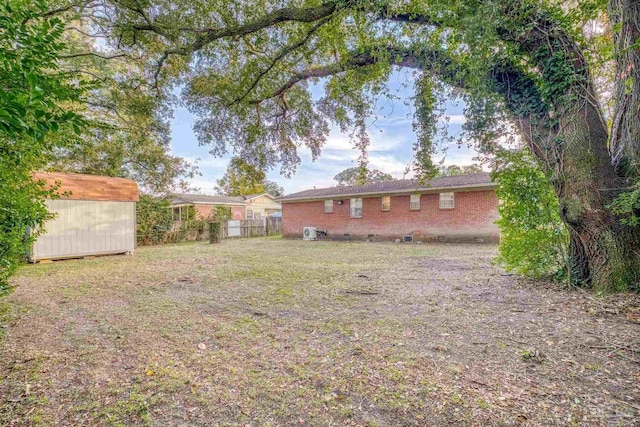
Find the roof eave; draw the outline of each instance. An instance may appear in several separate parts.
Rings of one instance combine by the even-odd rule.
[[[415,189],[378,191],[372,192],[361,192],[341,194],[332,194],[320,196],[306,196],[291,198],[280,198],[276,200],[282,203],[302,201],[321,200],[344,198],[348,198],[358,196],[367,196],[374,197],[380,195],[400,195],[416,193],[438,192],[444,190],[457,190],[457,191],[470,189],[471,190],[494,189],[498,184],[494,182],[487,183],[475,184],[460,186],[436,187],[423,187]]]
[[[261,194],[255,195],[251,197],[248,197],[244,200],[251,200],[264,196],[266,196],[272,199],[276,200],[271,194],[267,193],[263,193]]]
[[[176,203],[171,202],[170,206],[185,205],[213,205],[211,206],[220,205],[237,206],[241,206],[243,207],[247,205],[243,202],[200,202],[186,201],[182,201],[184,202]]]

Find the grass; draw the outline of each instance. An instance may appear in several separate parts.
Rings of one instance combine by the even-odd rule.
[[[490,264],[496,247],[488,246],[285,241],[277,238],[227,240],[218,245],[197,243],[141,248],[134,255],[26,266],[15,280],[16,292],[0,302],[0,318],[5,334],[0,347],[0,394],[7,397],[0,408],[0,425],[266,425],[446,425],[563,424],[569,418],[579,425],[633,425],[638,413],[632,399],[638,398],[635,362],[598,349],[585,350],[583,342],[594,333],[624,342],[637,342],[638,331],[620,317],[597,317],[583,308],[588,296],[517,281]],[[524,363],[522,349],[544,350],[544,363]]]

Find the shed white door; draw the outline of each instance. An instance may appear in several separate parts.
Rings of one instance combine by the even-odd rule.
[[[46,205],[50,212],[57,216],[45,224],[45,231],[35,242],[32,252],[32,260],[60,258],[104,254],[129,252],[135,250],[136,234],[135,202],[100,201],[78,200],[47,200]]]

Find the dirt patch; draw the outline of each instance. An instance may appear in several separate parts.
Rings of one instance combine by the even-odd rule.
[[[226,241],[216,246],[198,243],[139,249],[137,255],[29,266],[13,281],[17,288],[0,309],[4,325],[0,353],[1,396],[0,424],[5,425],[407,425],[637,425],[640,408],[638,297],[630,296],[600,298],[583,291],[559,290],[555,285],[523,281],[491,265],[496,247],[472,245],[432,245],[285,241],[269,238]]]

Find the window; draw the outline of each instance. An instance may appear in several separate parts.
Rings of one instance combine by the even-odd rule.
[[[353,198],[351,199],[350,200],[350,216],[353,218],[361,218],[362,216],[362,198]]]
[[[324,212],[327,213],[333,213],[333,200],[325,200],[324,203]]]
[[[254,212],[253,216],[255,220],[257,220],[261,219],[261,213],[259,212]]]
[[[246,219],[253,219],[253,210],[247,210],[246,213]]]
[[[174,207],[173,210],[172,215],[173,213],[172,217],[174,221],[180,221],[180,217],[181,209],[180,207]]]
[[[410,210],[420,210],[420,199],[421,195],[419,194],[413,194],[411,195],[410,196]]]
[[[440,209],[452,209],[455,207],[454,194],[453,192],[449,192],[447,193],[440,193],[439,201],[439,205]]]
[[[381,197],[381,210],[384,211],[390,211],[391,207],[391,205],[390,196],[385,196]]]

